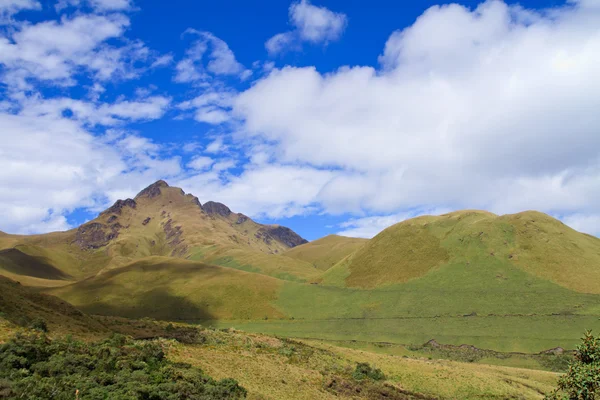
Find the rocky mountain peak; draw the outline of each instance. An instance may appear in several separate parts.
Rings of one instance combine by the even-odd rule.
[[[207,214],[212,215],[219,215],[224,217],[228,217],[232,212],[227,206],[221,203],[217,202],[210,201],[205,203],[202,207]]]
[[[138,194],[135,198],[136,199],[144,197],[149,198],[153,198],[159,196],[161,193],[161,188],[167,188],[170,186],[164,180],[160,180],[156,182],[147,187],[140,192]]]
[[[101,214],[107,214],[109,213],[121,215],[123,208],[127,207],[135,209],[137,206],[137,204],[135,200],[129,198],[125,200],[117,200],[114,204],[114,205],[110,207]]]

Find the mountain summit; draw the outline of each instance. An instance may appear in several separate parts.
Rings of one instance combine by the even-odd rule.
[[[203,206],[195,195],[185,193],[181,188],[173,187],[162,179],[141,190],[133,199],[118,200],[94,219],[71,231],[26,237],[9,235],[0,244],[2,248],[20,246],[21,251],[34,255],[50,253],[56,260],[60,269],[70,276],[77,278],[88,276],[104,269],[117,267],[150,256],[162,256],[199,259],[207,255],[221,259],[234,249],[245,253],[276,254],[308,242],[290,229],[282,226],[259,224],[243,214],[233,213],[225,204],[209,201]]]

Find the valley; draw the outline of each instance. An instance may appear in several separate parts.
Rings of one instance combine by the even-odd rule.
[[[51,310],[33,307],[55,332],[76,333],[90,338],[102,337],[118,328],[109,324],[119,318],[206,327],[211,332],[235,332],[223,340],[295,341],[328,359],[334,354],[347,361],[370,359],[404,386],[411,382],[410,392],[450,398],[482,398],[476,392],[455,392],[430,381],[419,383],[399,371],[424,368],[424,374],[454,374],[474,363],[487,367],[478,371],[493,381],[502,368],[526,368],[534,381],[535,370],[552,370],[555,361],[547,361],[543,352],[555,348],[574,350],[584,330],[600,331],[600,239],[577,232],[547,215],[533,211],[501,216],[476,209],[410,219],[388,228],[370,240],[331,235],[309,243],[286,227],[260,224],[218,202],[200,203],[196,197],[159,180],[132,199],[120,200],[93,220],[73,230],[34,236],[0,235],[0,275],[17,282],[32,296],[45,296],[75,307],[68,315],[80,315],[91,327],[84,330],[84,322],[65,322]],[[236,365],[253,365],[264,358],[261,352],[250,345],[250,354],[236,348],[175,347],[174,358],[183,358],[216,376],[233,376],[249,388],[257,388],[267,371],[257,364],[257,375],[236,375]],[[286,376],[312,376],[296,363]],[[223,365],[219,369],[205,363],[216,356]],[[556,377],[541,374],[544,387]],[[442,347],[433,349],[422,346],[433,340]],[[477,351],[466,354],[461,345],[471,346]],[[437,359],[430,368],[422,359]],[[290,398],[304,398],[281,389]],[[1,310],[18,307],[15,301]],[[308,384],[295,382],[298,389]]]

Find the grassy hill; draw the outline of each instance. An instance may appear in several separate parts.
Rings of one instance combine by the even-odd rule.
[[[20,326],[27,327],[37,320],[43,320],[51,331],[58,334],[77,334],[94,336],[106,334],[110,331],[96,320],[83,313],[68,303],[56,297],[45,294],[41,294],[6,277],[0,275],[0,341],[6,339],[7,335],[12,332]]]
[[[321,271],[325,271],[332,267],[357,250],[367,243],[367,239],[345,237],[337,235],[329,235],[320,239],[298,246],[286,251],[284,255],[288,257],[308,262]]]
[[[273,303],[283,282],[267,276],[241,271],[235,269],[164,257],[151,257],[123,267],[108,270],[98,275],[68,286],[51,289],[48,292],[66,300],[87,313],[105,315],[114,315],[135,318],[149,317],[166,320],[183,320],[194,321],[214,319],[253,319],[276,318],[283,316]]]
[[[462,264],[465,268],[481,270],[493,265],[514,266],[534,276],[551,281],[561,286],[583,293],[600,293],[600,239],[580,233],[545,214],[530,211],[512,215],[498,216],[484,211],[461,211],[438,216],[428,216],[411,219],[388,228],[375,237],[354,255],[350,264],[341,267],[349,271],[344,283],[350,287],[371,288],[405,282],[424,276],[430,272],[443,269],[449,265]]]

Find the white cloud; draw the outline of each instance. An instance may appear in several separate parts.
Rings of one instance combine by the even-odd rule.
[[[59,0],[55,6],[56,11],[61,11],[68,7],[79,7],[82,5],[88,5],[96,11],[102,12],[105,11],[126,11],[132,9],[133,5],[131,0]]]
[[[290,8],[290,21],[297,29],[301,39],[314,43],[319,43],[338,40],[346,26],[347,22],[346,14],[333,12],[324,7],[318,7],[313,5],[307,0],[301,0],[300,2],[292,4]]]
[[[219,137],[207,145],[205,149],[205,152],[210,153],[218,153],[224,151],[227,147],[224,143],[222,138],[220,137]]]
[[[430,8],[413,25],[391,35],[380,58],[381,69],[369,66],[345,67],[324,75],[311,68],[288,67],[273,71],[235,99],[232,114],[243,123],[239,139],[270,143],[276,163],[304,165],[313,169],[333,168],[331,179],[324,181],[313,200],[332,213],[353,212],[392,213],[417,207],[482,208],[501,213],[533,209],[564,215],[575,213],[600,215],[600,137],[596,129],[600,124],[600,27],[600,9],[587,2],[536,12],[490,0],[472,10],[455,4]]]
[[[338,232],[339,235],[353,237],[368,238],[372,238],[383,230],[395,224],[408,219],[424,215],[439,215],[451,211],[446,209],[430,209],[428,210],[419,210],[399,213],[388,215],[363,217],[361,218],[353,218],[339,225],[342,230]]]
[[[197,36],[198,38],[186,52],[186,57],[176,65],[176,73],[174,80],[182,83],[186,82],[205,81],[210,80],[210,74],[217,75],[236,76],[243,80],[247,79],[251,75],[251,71],[246,69],[242,64],[237,61],[233,52],[229,47],[226,42],[209,32],[199,31],[192,29],[188,29],[184,34]]]
[[[163,116],[170,104],[171,99],[161,96],[152,96],[134,101],[120,100],[114,103],[96,103],[68,98],[54,98],[46,100],[38,97],[28,98],[21,103],[22,110],[21,114],[32,118],[46,116],[51,116],[55,118],[59,118],[68,110],[74,118],[88,125],[117,125],[127,121],[140,121],[157,119]]]
[[[576,214],[571,215],[561,218],[563,222],[578,231],[593,235],[600,236],[600,214],[591,215],[581,214],[576,213]]]
[[[191,100],[185,101],[179,104],[178,107],[183,110],[189,110],[191,109],[195,111],[194,117],[196,121],[217,125],[231,120],[230,111],[236,93],[229,91],[210,89],[199,96]]]
[[[125,15],[112,13],[107,15],[77,14],[73,17],[63,17],[58,21],[43,21],[36,24],[21,24],[15,29],[0,36],[0,65],[4,66],[4,74],[0,78],[6,84],[15,90],[32,89],[29,80],[34,79],[64,85],[72,85],[76,83],[75,75],[82,72],[91,72],[95,79],[103,81],[111,79],[130,79],[137,76],[148,68],[138,64],[153,64],[157,56],[141,42],[125,40],[123,36],[130,23]],[[116,39],[120,40],[120,45],[109,44],[105,42]]]
[[[248,168],[238,176],[229,176],[227,181],[223,181],[217,170],[199,174],[174,182],[174,184],[181,187],[187,192],[194,193],[203,202],[210,200],[217,200],[226,204],[233,210],[255,217],[265,216],[272,218],[282,218],[306,213],[313,210],[313,203],[321,187],[330,177],[331,173],[327,171],[316,171],[310,168],[280,165],[267,165],[257,168]]]
[[[309,42],[314,44],[327,43],[338,40],[341,36],[347,25],[347,18],[346,14],[333,12],[325,7],[320,7],[313,5],[307,0],[300,0],[302,1],[292,3],[289,9],[289,18],[290,22],[295,29],[291,31],[277,34],[270,38],[265,44],[266,48],[270,55],[275,55],[285,51],[291,51],[300,49],[300,42]]]
[[[0,25],[7,22],[10,22],[10,17],[22,10],[38,10],[42,8],[39,2],[35,0],[0,0]]]
[[[284,52],[286,50],[298,49],[299,47],[296,42],[295,36],[292,32],[278,33],[266,41],[265,46],[269,54],[274,55]]]
[[[206,170],[207,170],[213,165],[214,161],[212,158],[203,156],[195,156],[187,165],[187,167],[190,168],[201,171]]]

